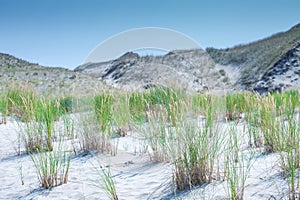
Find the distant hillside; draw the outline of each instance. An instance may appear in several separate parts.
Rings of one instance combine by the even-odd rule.
[[[163,56],[149,56],[141,57],[137,54],[130,52],[125,54],[116,60],[100,63],[88,63],[78,67],[74,70],[80,72],[87,74],[104,81],[110,85],[121,87],[127,87],[131,88],[140,87],[149,83],[159,83],[169,85],[173,82],[173,84],[178,85],[193,91],[201,91],[206,88],[213,89],[227,89],[250,90],[255,90],[261,93],[292,87],[300,88],[300,73],[298,73],[299,59],[300,29],[300,23],[286,32],[278,33],[270,37],[249,44],[236,46],[232,48],[223,49],[207,48],[206,52],[198,49],[192,50],[173,51]]]
[[[254,86],[254,90],[258,91],[260,93],[268,92],[276,90],[281,91],[282,89],[291,87],[294,88],[300,88],[300,41],[296,46],[291,49],[282,56],[280,58],[276,63],[265,72],[259,80]]]
[[[97,90],[103,89],[103,84],[96,79],[86,75],[82,74],[66,69],[62,68],[46,67],[31,63],[7,54],[0,53],[0,82],[1,86],[11,85],[15,83],[24,84],[28,84],[40,94],[53,95],[75,95],[80,96],[95,92]]]
[[[106,82],[107,84],[127,89],[146,87],[157,83],[162,85],[179,87],[191,91],[201,91],[209,88],[214,89],[225,89],[228,85],[228,79],[222,70],[218,69],[208,55],[204,50],[196,49],[198,50],[187,50],[173,51],[163,56],[145,56],[141,57],[135,53],[129,52],[117,59],[108,62],[100,63],[88,63],[75,69],[75,71],[90,75]]]
[[[285,62],[281,59],[287,60],[287,56],[293,63],[294,68],[295,67],[299,66],[299,54],[295,52],[299,51],[300,35],[300,23],[286,32],[279,33],[265,39],[245,45],[241,45],[231,48],[223,49],[207,48],[208,53],[216,63],[226,68],[226,66],[239,72],[239,75],[233,86],[242,89],[255,89],[262,92],[275,90],[286,87],[300,87],[299,81],[291,81],[299,78],[299,73],[291,73],[292,78],[288,78],[290,81],[283,83],[283,81],[275,81],[283,78],[281,76],[285,74],[289,74],[289,70],[295,71],[292,67],[286,67],[290,64]],[[266,77],[269,72],[274,70],[274,66],[279,73],[274,73],[271,79],[274,81],[271,81]],[[281,68],[285,68],[288,70],[281,70]],[[264,83],[265,81],[269,81],[269,83]],[[293,58],[290,58],[292,54]],[[292,61],[294,59],[298,61]],[[296,53],[291,53],[291,51]]]
[[[19,59],[7,54],[0,54],[0,84],[3,86],[17,82],[23,84],[27,83],[41,94],[72,95],[86,95],[110,87],[128,90],[143,88],[148,88],[155,84],[176,87],[190,91],[200,92],[208,89],[220,92],[221,89],[226,93],[229,89],[240,90],[255,90],[262,93],[289,88],[300,88],[300,23],[289,30],[249,44],[236,46],[232,48],[223,49],[207,48],[206,51],[199,49],[172,51],[162,56],[141,56],[132,52],[127,52],[122,56],[114,60],[98,63],[87,63],[76,68],[74,71],[62,68],[46,67],[35,64]]]

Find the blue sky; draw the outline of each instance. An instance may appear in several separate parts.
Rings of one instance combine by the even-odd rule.
[[[0,0],[0,52],[7,53],[26,60],[48,66],[66,67],[72,69],[81,64],[98,44],[108,38],[123,31],[135,28],[150,27],[159,27],[171,29],[184,33],[198,42],[203,48],[208,47],[226,48],[242,43],[246,43],[269,36],[277,32],[285,31],[300,22],[300,16],[299,12],[300,0],[196,0],[192,1],[160,0],[42,0]]]

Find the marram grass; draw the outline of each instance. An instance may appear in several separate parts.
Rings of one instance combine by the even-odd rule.
[[[82,151],[97,151],[101,153],[111,153],[114,149],[111,138],[117,137],[116,133],[119,128],[135,127],[135,131],[142,132],[149,147],[150,158],[154,161],[171,163],[173,170],[173,180],[176,190],[184,190],[221,180],[227,181],[228,197],[232,199],[243,199],[244,193],[246,189],[245,182],[249,174],[253,154],[278,154],[280,166],[289,187],[289,199],[298,199],[300,158],[299,117],[299,92],[295,90],[261,96],[250,92],[219,96],[200,94],[190,94],[174,89],[163,87],[154,87],[148,91],[136,92],[102,92],[93,97],[87,97],[82,101],[92,104],[80,109],[78,105],[83,105],[79,98],[75,103],[73,97],[68,97],[52,99],[38,96],[30,89],[13,88],[0,94],[0,110],[3,116],[15,115],[22,120],[18,122],[22,131],[20,135],[26,150],[30,155],[35,166],[41,185],[47,189],[68,182],[71,153],[65,150],[60,142],[62,137],[55,134],[55,124],[61,118],[68,133],[75,132],[74,137],[78,137]],[[110,171],[100,171],[102,180],[101,185],[112,199],[118,198],[116,189]],[[70,114],[74,109],[80,113],[77,121],[63,120],[63,116]],[[243,122],[242,141],[236,127]]]

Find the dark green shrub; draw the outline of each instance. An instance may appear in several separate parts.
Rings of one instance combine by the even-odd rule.
[[[73,106],[73,98],[71,97],[66,97],[59,99],[60,108],[60,112],[63,114],[69,113],[72,112]]]

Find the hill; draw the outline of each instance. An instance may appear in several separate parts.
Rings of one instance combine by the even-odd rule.
[[[201,91],[209,88],[212,89],[225,89],[228,85],[228,79],[222,70],[218,69],[212,60],[206,52],[200,49],[196,49],[192,50],[182,50],[172,51],[162,56],[142,56],[142,57],[135,53],[129,52],[117,59],[111,61],[98,63],[88,63],[75,69],[75,71],[90,75],[106,82],[107,84],[127,89],[146,88],[154,84],[159,84],[167,86],[173,86],[188,90],[189,91]]]
[[[86,63],[78,67],[74,70],[70,70],[62,68],[47,67],[32,63],[19,59],[7,54],[0,54],[0,81],[1,85],[11,84],[15,82],[26,83],[42,94],[79,95],[81,96],[110,87],[128,90],[133,90],[141,88],[148,88],[155,84],[166,86],[178,87],[185,90],[195,92],[200,92],[208,89],[213,91],[244,90],[253,90],[263,93],[279,90],[280,91],[286,88],[300,88],[300,23],[287,31],[275,34],[267,38],[247,44],[224,49],[207,48],[205,52],[203,49],[180,50],[175,50],[161,56],[140,56],[136,53],[128,52],[117,59],[105,62],[95,63]]]
[[[226,68],[234,69],[240,73],[232,86],[242,89],[253,89],[263,93],[263,92],[283,89],[287,87],[300,87],[300,82],[297,81],[299,77],[298,69],[299,65],[299,53],[300,35],[300,23],[285,32],[278,33],[270,37],[249,44],[236,46],[232,48],[222,49],[208,48],[206,49],[208,53],[215,62],[220,65],[226,70]]]
[[[97,90],[103,89],[103,84],[99,81],[89,76],[66,69],[63,68],[47,67],[32,63],[26,61],[7,54],[0,53],[0,82],[1,86],[8,86],[16,83],[19,84],[27,84],[35,90],[40,94],[50,95],[69,95],[82,96],[91,93],[95,92]]]

